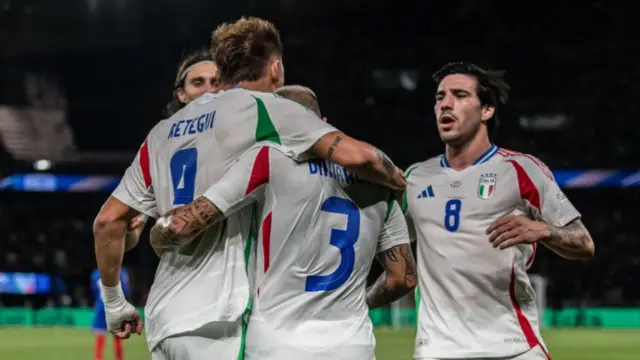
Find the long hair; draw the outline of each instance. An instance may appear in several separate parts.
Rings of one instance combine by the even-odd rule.
[[[167,105],[165,111],[165,116],[166,118],[170,117],[181,109],[186,105],[179,100],[177,93],[178,89],[183,89],[185,85],[185,81],[190,67],[200,62],[207,61],[214,61],[212,53],[208,50],[202,49],[186,55],[180,63],[173,86],[173,92],[171,101]]]

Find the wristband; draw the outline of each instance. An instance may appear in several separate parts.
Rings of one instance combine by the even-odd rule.
[[[105,286],[100,282],[100,286],[104,304],[109,307],[116,307],[121,305],[126,302],[126,299],[120,283],[113,287]]]

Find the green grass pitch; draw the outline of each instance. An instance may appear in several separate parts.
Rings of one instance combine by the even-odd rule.
[[[0,328],[0,359],[5,360],[89,360],[93,358],[93,336],[89,329],[39,328]],[[554,360],[640,360],[640,330],[564,329],[566,330],[544,330],[543,335]],[[377,360],[399,360],[412,359],[413,347],[413,331],[409,330],[396,331],[379,328],[376,332],[377,342]],[[136,336],[125,342],[125,360],[150,360],[143,337]],[[107,342],[105,349],[105,360],[113,359],[112,352],[112,342]]]

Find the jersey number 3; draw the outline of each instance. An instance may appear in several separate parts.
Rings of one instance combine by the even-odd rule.
[[[336,289],[345,283],[354,271],[355,261],[355,252],[354,245],[359,237],[360,217],[359,208],[350,200],[338,197],[329,197],[322,205],[321,210],[326,212],[347,215],[347,225],[345,230],[332,228],[330,238],[330,244],[336,247],[340,250],[341,260],[337,269],[329,275],[313,275],[306,278],[305,291],[309,292],[322,291],[328,291]]]
[[[450,199],[445,205],[445,211],[444,224],[446,229],[450,232],[454,232],[458,230],[460,223],[460,214],[462,205],[462,201],[459,199]]]
[[[173,200],[173,205],[183,205],[188,204],[193,201],[195,189],[195,185],[197,166],[197,161],[198,153],[196,148],[186,148],[176,152],[170,159],[170,170],[172,182],[174,199]]]

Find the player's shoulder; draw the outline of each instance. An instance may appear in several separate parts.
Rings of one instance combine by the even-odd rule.
[[[290,151],[281,145],[270,141],[260,141],[250,147],[247,151],[259,152],[263,151],[269,153],[271,157],[278,157],[287,158],[291,157]]]
[[[549,168],[543,161],[533,155],[503,148],[500,148],[497,153],[499,160],[510,163],[516,171],[523,171],[530,175],[536,175],[541,174],[552,180],[554,179],[552,171]]]
[[[423,161],[415,163],[406,168],[405,173],[405,177],[416,176],[423,176],[431,174],[439,173],[442,167],[441,163],[442,155],[438,155]]]
[[[165,139],[170,127],[177,121],[181,119],[184,114],[182,111],[184,108],[167,118],[162,119],[152,127],[147,136],[147,142],[154,142],[160,140],[160,138]]]
[[[275,93],[254,92],[250,92],[252,97],[253,96],[265,105],[268,110],[273,111],[301,113],[308,112],[315,115],[312,111],[308,109],[304,106],[297,102],[284,98],[279,95]]]

